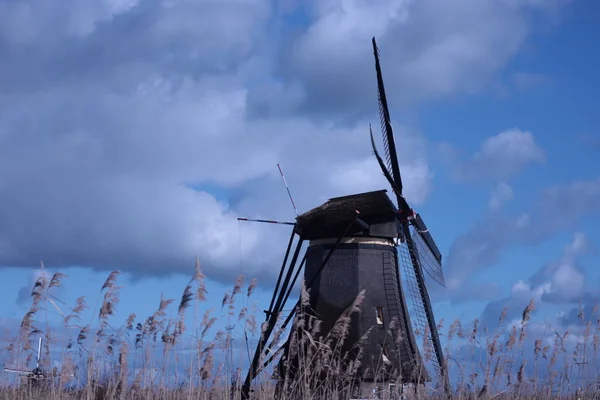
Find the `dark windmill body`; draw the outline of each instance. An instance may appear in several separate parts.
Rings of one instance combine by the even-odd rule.
[[[368,332],[367,341],[363,344],[361,362],[363,372],[362,379],[367,382],[389,378],[393,371],[400,372],[404,382],[424,382],[427,378],[420,359],[400,281],[396,248],[397,226],[396,208],[386,194],[385,190],[334,198],[322,205],[297,217],[297,226],[302,237],[309,241],[304,272],[304,282],[314,281],[308,288],[310,293],[310,313],[320,320],[322,332],[329,332],[340,315],[350,306],[361,291],[366,290],[360,313],[354,314],[348,337],[344,343],[346,351],[350,351],[353,345]],[[323,270],[318,270],[329,253],[333,251],[338,238],[344,235]],[[345,232],[348,222],[355,215],[355,210],[360,210],[359,220]]]
[[[351,355],[355,344],[369,332],[362,344],[360,381],[381,384],[396,382],[418,384],[429,380],[415,337],[415,328],[424,336],[425,350],[430,354],[437,373],[446,378],[442,351],[424,277],[425,270],[437,281],[443,284],[441,269],[441,255],[420,216],[410,208],[402,193],[402,184],[376,44],[373,39],[378,84],[379,106],[386,156],[386,163],[378,154],[372,132],[371,139],[373,151],[384,175],[392,188],[396,202],[392,202],[384,190],[335,198],[297,217],[270,305],[267,313],[267,322],[242,390],[243,399],[249,397],[251,382],[258,372],[272,361],[267,342],[304,266],[304,280],[310,295],[309,313],[321,321],[321,334],[326,335],[341,314],[350,306],[361,291],[366,290],[359,312],[352,315],[348,336],[343,343]],[[411,298],[414,311],[411,322],[407,298]],[[285,329],[294,316],[293,311],[282,324]],[[300,259],[300,250],[306,242],[308,246],[305,255]],[[298,239],[294,251],[292,249],[296,235]],[[288,353],[287,342],[284,346],[284,354]],[[260,361],[265,356],[268,361]],[[280,362],[280,370],[285,366]]]

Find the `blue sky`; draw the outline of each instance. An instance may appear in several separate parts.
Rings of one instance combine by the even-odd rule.
[[[122,296],[114,321],[124,320],[132,311],[144,319],[156,309],[161,294],[178,300],[193,271],[196,254],[210,280],[207,306],[219,310],[222,297],[240,272],[259,279],[259,311],[267,307],[290,228],[237,223],[236,216],[292,219],[294,214],[275,166],[281,162],[300,211],[311,209],[330,197],[387,187],[369,150],[368,123],[378,122],[370,38],[377,35],[408,198],[425,218],[443,253],[447,280],[454,282],[448,289],[432,289],[437,319],[491,320],[498,305],[510,305],[519,313],[532,296],[542,303],[540,318],[555,324],[567,324],[556,315],[573,309],[581,297],[600,301],[598,268],[600,237],[600,128],[596,115],[600,57],[596,50],[600,5],[592,0],[483,2],[467,0],[453,2],[385,0],[376,6],[364,1],[309,2],[300,10],[294,2],[249,1],[233,10],[228,3],[210,6],[179,1],[170,8],[160,8],[161,1],[89,1],[79,8],[56,2],[54,12],[40,1],[0,1],[0,155],[0,260],[4,288],[0,293],[0,323],[11,330],[28,308],[27,293],[42,259],[50,273],[59,270],[70,275],[59,295],[66,302],[84,294],[92,306],[109,271],[121,269]],[[570,287],[561,284],[563,278],[575,283]]]

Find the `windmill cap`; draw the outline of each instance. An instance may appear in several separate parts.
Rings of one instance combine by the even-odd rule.
[[[342,234],[348,225],[358,213],[360,219],[370,225],[395,223],[396,215],[396,208],[388,196],[386,190],[378,190],[329,199],[327,202],[302,214],[297,217],[297,226],[303,238],[309,240],[330,237],[336,237]],[[350,236],[363,231],[357,226],[349,232]],[[395,225],[389,234],[391,238],[395,236]],[[380,236],[388,237],[387,233]]]

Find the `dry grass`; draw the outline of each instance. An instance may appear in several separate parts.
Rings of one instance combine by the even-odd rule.
[[[49,279],[44,273],[37,279],[31,294],[31,306],[23,318],[18,335],[7,345],[8,365],[22,368],[35,365],[36,338],[43,336],[42,367],[50,373],[50,379],[35,385],[25,381],[8,380],[5,374],[0,392],[0,399],[106,399],[115,400],[152,399],[237,399],[247,366],[245,361],[254,350],[257,336],[261,333],[256,310],[246,306],[237,306],[236,299],[244,297],[243,304],[248,304],[256,284],[254,279],[246,286],[242,275],[222,299],[223,315],[217,318],[204,306],[207,293],[201,268],[197,260],[194,275],[184,289],[179,302],[161,297],[156,312],[142,320],[132,313],[121,326],[114,325],[114,313],[120,299],[119,272],[112,272],[101,287],[95,320],[84,325],[82,316],[88,308],[85,297],[79,297],[72,306],[64,303],[54,294],[66,276],[58,272]],[[599,398],[597,353],[600,346],[600,318],[593,313],[586,317],[580,311],[581,330],[574,339],[570,332],[554,333],[552,341],[546,336],[534,337],[531,325],[535,305],[533,301],[522,312],[521,320],[507,325],[503,311],[494,330],[481,326],[476,319],[468,328],[457,320],[444,333],[447,359],[453,390],[452,397],[457,399],[570,398]],[[271,400],[275,395],[283,399],[349,399],[360,372],[360,343],[349,351],[342,351],[352,314],[359,311],[363,294],[342,314],[332,330],[325,335],[320,332],[321,323],[305,312],[309,295],[303,290],[294,330],[290,335],[289,354],[281,359],[279,374],[281,385],[276,387],[270,371],[264,371],[255,382],[253,397]],[[235,347],[226,331],[214,329],[220,325],[231,325],[233,321],[243,327],[241,335],[247,339],[242,346]],[[412,397],[445,398],[435,383]],[[60,315],[63,329],[53,329],[48,317],[49,312]],[[287,333],[277,328],[272,347],[281,344]],[[432,356],[424,353],[425,360]]]

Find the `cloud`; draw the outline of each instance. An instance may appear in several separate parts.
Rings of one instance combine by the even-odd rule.
[[[481,220],[465,233],[457,237],[451,246],[444,269],[446,277],[447,289],[439,294],[455,301],[478,300],[489,300],[497,296],[497,292],[486,290],[476,290],[472,288],[465,292],[465,287],[478,284],[476,278],[478,274],[492,267],[501,260],[502,251],[514,244],[529,245],[537,244],[559,232],[576,228],[584,215],[589,215],[600,212],[600,179],[586,181],[579,181],[547,188],[541,192],[537,200],[519,214],[507,214],[501,208],[488,210]],[[562,269],[558,267],[557,272],[578,279],[577,270]],[[580,250],[583,240],[578,238],[572,245],[570,252],[575,253]],[[474,294],[469,298],[465,293]],[[561,294],[566,295],[566,289]]]
[[[176,271],[191,271],[196,253],[217,280],[239,272],[239,229],[236,216],[290,217],[286,196],[269,196],[282,190],[275,164],[282,161],[303,212],[329,197],[386,185],[370,153],[366,121],[351,131],[297,118],[248,121],[246,76],[226,68],[228,62],[242,68],[255,43],[248,40],[265,24],[264,3],[246,2],[243,9],[230,13],[230,3],[221,6],[181,1],[163,10],[159,3],[145,2],[110,17],[99,9],[90,14],[86,28],[50,30],[41,14],[28,14],[34,31],[13,32],[4,59],[12,89],[0,96],[3,109],[0,119],[0,187],[5,205],[0,213],[0,264],[27,267],[41,258],[50,266],[87,266],[104,269],[122,268],[140,274],[164,274]],[[252,261],[245,264],[249,274],[275,275],[287,235],[272,226],[246,225],[243,229],[243,255]],[[415,201],[426,198],[430,177],[424,153],[416,149],[403,157],[404,173]],[[59,56],[42,50],[43,45],[55,43],[71,64],[59,77],[55,68]],[[234,202],[221,201],[201,189],[205,184],[237,194]],[[71,10],[56,17],[75,21],[84,17]],[[17,16],[21,8],[3,3],[5,15]],[[204,36],[209,28],[221,41],[218,47]],[[192,23],[191,16],[201,13],[210,25],[202,27],[202,20]],[[96,52],[115,35],[121,39],[101,52]],[[214,68],[211,58],[225,67]],[[263,243],[273,243],[267,252]]]
[[[488,205],[492,209],[497,209],[501,207],[504,203],[510,200],[514,197],[514,193],[512,189],[508,184],[501,182],[493,189]]]
[[[600,178],[595,180],[577,181],[563,185],[555,185],[546,189],[542,194],[540,200],[537,205],[539,213],[548,217],[544,222],[547,228],[553,231],[560,229],[560,227],[571,228],[575,227],[579,218],[587,213],[595,213],[600,212]],[[542,234],[538,229],[534,233],[534,237]]]
[[[382,63],[390,102],[396,106],[485,90],[496,78],[496,74],[523,46],[532,30],[533,18],[545,19],[555,2],[505,1],[483,2],[475,0],[460,0],[447,3],[434,0],[411,1],[407,0],[385,0],[375,3],[364,0],[345,1],[306,2],[311,20],[307,28],[288,35],[281,45],[284,49],[276,65],[275,72],[281,87],[291,87],[290,93],[285,102],[291,110],[322,116],[361,117],[374,108],[370,100],[375,96],[373,59],[364,55],[371,54],[370,39],[375,36],[382,51]],[[259,94],[251,97],[253,105],[268,116],[282,112],[280,98],[267,99]],[[272,88],[272,84],[266,84],[264,88]]]
[[[541,269],[531,277],[528,284],[520,283],[521,294],[529,292],[528,294],[548,302],[554,302],[559,303],[579,301],[585,287],[585,272],[575,264],[577,257],[586,249],[586,237],[581,233],[576,233],[571,243],[565,247],[564,253],[560,259],[547,265]]]
[[[596,290],[588,291],[582,294],[580,304],[560,313],[557,318],[559,324],[564,327],[578,328],[580,329],[587,324],[588,321],[597,322],[600,302],[600,291]]]
[[[434,176],[427,161],[427,151],[428,144],[420,133],[403,126],[395,126],[395,135],[397,142],[401,143],[398,147],[398,155],[403,184],[406,189],[406,196],[412,204],[417,205],[423,203],[432,190],[431,183]],[[331,188],[340,192],[349,193],[354,193],[382,189],[382,180],[373,178],[382,176],[381,170],[377,162],[373,162],[373,156],[370,152],[363,157],[353,159],[339,165],[332,171],[328,172],[328,180]],[[379,149],[384,149],[381,144]],[[357,147],[361,146],[357,142]]]
[[[566,245],[561,256],[557,259],[544,265],[534,274],[525,281],[519,280],[513,284],[510,295],[506,297],[489,303],[482,314],[482,321],[490,326],[495,324],[504,307],[507,307],[507,320],[517,318],[532,298],[538,304],[537,309],[546,309],[555,305],[573,304],[591,295],[585,271],[578,263],[580,256],[586,251],[586,236],[581,233],[575,233],[570,243]],[[564,327],[566,319],[559,317],[551,321],[555,327]]]
[[[454,178],[460,181],[474,182],[479,181],[505,181],[517,175],[530,164],[541,163],[545,161],[545,153],[536,142],[535,138],[531,132],[521,130],[516,127],[485,139],[481,145],[480,149],[466,160],[461,160],[459,153],[447,144],[442,146],[442,151],[451,162]]]
[[[329,197],[387,185],[370,156],[367,123],[376,120],[374,84],[364,77],[374,79],[369,39],[373,35],[381,37],[381,47],[387,47],[385,63],[391,94],[405,87],[405,101],[450,95],[480,88],[516,53],[530,28],[525,16],[528,5],[463,0],[449,8],[436,2],[385,1],[376,6],[360,0],[309,3],[309,25],[296,36],[282,22],[302,12],[291,4],[278,10],[265,0],[208,2],[183,0],[81,1],[75,6],[56,1],[27,0],[16,2],[0,1],[0,86],[0,191],[4,203],[0,213],[0,265],[31,266],[41,259],[50,267],[81,266],[103,269],[121,268],[137,274],[191,273],[196,253],[214,279],[228,279],[239,271],[239,227],[236,216],[286,218],[293,216],[274,164],[281,162],[300,210],[310,209]],[[247,275],[274,276],[286,241],[283,231],[270,226],[243,225],[242,251]],[[425,138],[395,122],[398,135],[413,147],[399,149],[409,199],[422,202],[431,190]]]

